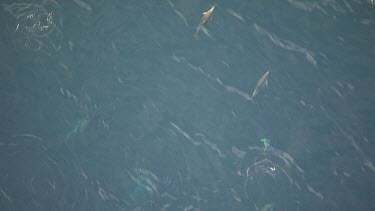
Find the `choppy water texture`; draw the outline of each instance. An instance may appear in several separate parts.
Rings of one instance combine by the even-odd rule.
[[[322,0],[314,1],[293,0],[271,1],[109,1],[77,0],[69,1],[8,1],[1,4],[0,81],[1,116],[0,127],[0,210],[249,210],[374,210],[375,184],[374,124],[375,80],[375,30],[374,26],[375,8],[371,1]],[[215,5],[212,18],[199,27],[203,13]],[[194,38],[198,26],[200,39]]]

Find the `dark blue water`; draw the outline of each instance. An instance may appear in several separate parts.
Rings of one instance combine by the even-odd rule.
[[[272,1],[144,1],[48,0],[50,1],[2,2],[0,17],[1,36],[0,47],[0,210],[262,210],[374,210],[375,184],[374,121],[375,113],[375,43],[375,9],[369,0],[328,0],[310,1],[294,0]],[[204,28],[200,27],[198,41],[192,37],[205,11],[216,5],[211,19]],[[252,94],[259,79],[267,70],[271,70],[267,82],[253,99]]]

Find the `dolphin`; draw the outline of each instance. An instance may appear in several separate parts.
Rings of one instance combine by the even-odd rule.
[[[211,7],[212,8],[205,12],[203,12],[203,16],[197,28],[196,34],[195,32],[193,35],[193,37],[198,40],[199,38],[198,34],[200,30],[204,30],[205,29],[205,25],[210,21],[208,20],[212,20],[212,15],[215,8],[215,5]]]
[[[269,69],[267,72],[263,74],[261,78],[259,79],[255,88],[253,92],[252,97],[253,98],[258,94],[261,88],[263,88],[263,87],[268,85],[268,79],[267,81],[270,71]]]

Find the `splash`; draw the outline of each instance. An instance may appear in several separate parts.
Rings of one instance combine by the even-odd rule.
[[[289,211],[298,209],[299,204],[297,203],[299,195],[290,194],[292,193],[299,192],[304,184],[304,171],[294,160],[289,154],[281,150],[271,147],[269,139],[264,138],[260,140],[264,143],[264,147],[253,146],[249,146],[249,151],[244,158],[245,163],[253,163],[249,166],[245,167],[245,173],[244,171],[245,179],[243,188],[244,190],[244,200],[252,204],[258,210],[259,206],[263,210],[271,210],[278,207],[287,207]],[[266,206],[272,200],[272,206]]]
[[[61,49],[60,43],[61,39],[61,33],[59,25],[56,21],[58,18],[55,12],[50,10],[51,9],[46,9],[46,3],[39,4],[19,3],[13,3],[9,4],[2,4],[2,7],[14,17],[16,21],[14,28],[14,32],[15,34],[12,38],[17,48],[18,47],[22,46],[35,51],[44,50],[49,53],[55,52]]]

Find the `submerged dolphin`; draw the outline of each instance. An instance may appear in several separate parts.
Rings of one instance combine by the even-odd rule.
[[[268,79],[267,81],[270,71],[269,69],[267,72],[263,74],[261,78],[259,79],[255,88],[252,95],[252,98],[256,96],[259,92],[262,87],[263,89],[263,87],[268,85]]]
[[[200,30],[204,30],[205,29],[205,25],[209,22],[208,21],[212,19],[212,16],[215,6],[216,5],[212,6],[212,8],[207,11],[203,13],[203,16],[197,28],[196,34],[195,32],[193,35],[193,36],[195,39],[199,39],[199,38],[198,34]]]

